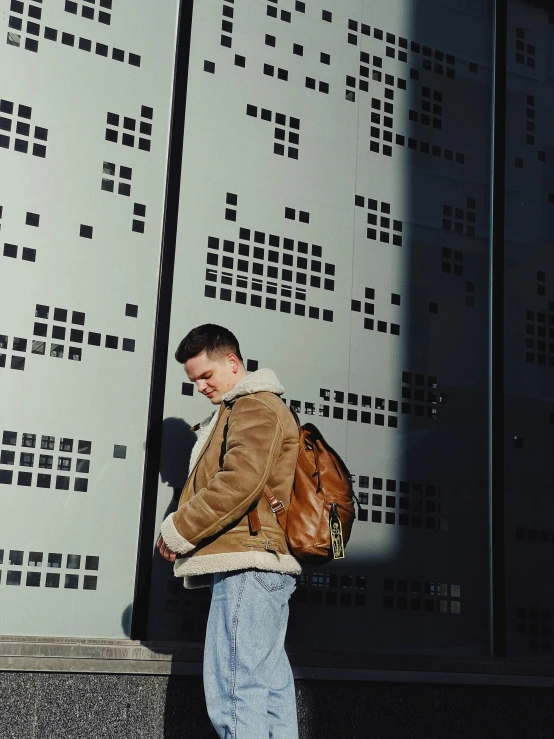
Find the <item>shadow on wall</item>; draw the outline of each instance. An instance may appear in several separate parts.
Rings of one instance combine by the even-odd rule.
[[[162,444],[160,462],[160,481],[173,489],[173,494],[161,520],[177,510],[180,495],[188,476],[188,469],[192,449],[197,439],[195,433],[190,430],[192,426],[182,419],[171,417],[163,420]],[[164,559],[155,546],[159,532],[155,532],[155,538],[152,559],[152,581],[153,591],[162,602],[167,599],[168,595],[175,594],[183,589],[182,580],[173,577],[173,564]],[[153,611],[161,616],[162,609],[158,608]]]
[[[161,482],[174,490],[172,497],[163,515],[162,520],[177,509],[178,501],[187,478],[190,458],[193,447],[197,439],[195,433],[191,431],[191,426],[183,419],[171,417],[164,419],[162,426],[162,441],[159,473]],[[165,592],[167,582],[173,582],[173,565],[161,557],[153,541],[152,560],[152,581],[153,588],[152,595],[162,599],[167,597]],[[131,628],[132,604],[122,612],[122,627],[125,635],[130,636]],[[182,587],[181,581],[174,580],[173,585]],[[156,541],[159,532],[155,532]]]
[[[165,513],[164,518],[177,509],[178,499],[188,476],[188,470],[191,453],[196,440],[196,436],[187,422],[182,419],[170,417],[164,420],[163,427],[160,469],[160,481],[173,489],[173,497]]]
[[[375,56],[383,70],[371,69],[371,93],[366,80],[359,80],[342,105],[358,108],[358,167],[351,169],[351,184],[335,207],[327,208],[323,192],[319,204],[328,218],[342,222],[344,202],[352,202],[360,230],[354,253],[352,294],[335,298],[360,303],[350,318],[354,341],[351,352],[353,394],[363,391],[385,395],[384,371],[395,373],[389,401],[374,398],[369,428],[350,424],[350,434],[360,434],[355,469],[357,493],[364,496],[365,516],[355,523],[365,555],[328,569],[301,584],[292,607],[287,643],[304,651],[450,653],[453,649],[471,654],[487,653],[488,643],[487,513],[488,221],[490,67],[483,52],[490,37],[490,0],[474,0],[474,17],[428,0],[395,1],[392,6],[404,5],[412,20],[386,23],[385,4],[364,2],[359,21],[369,21],[374,35],[361,41],[358,53]],[[161,639],[170,620],[181,643],[202,641],[203,604],[191,593],[181,597],[173,613],[165,610],[172,567],[154,552],[152,579],[153,608]],[[177,418],[165,421],[160,477],[175,493],[166,515],[173,510],[186,473],[184,448],[191,429]],[[179,675],[170,677],[166,703],[166,737],[172,736],[174,715],[181,715],[183,735],[211,736],[209,729],[188,724],[192,704],[205,716],[203,696],[181,695]],[[346,735],[320,707],[325,699],[301,719],[310,724],[316,737]],[[334,122],[338,149],[350,130],[342,113]],[[468,35],[451,37],[454,26],[466,20]],[[301,97],[286,100],[292,114],[301,106]],[[372,546],[380,559],[375,567],[366,555]],[[349,706],[347,690],[342,689],[340,706]],[[381,451],[364,456],[364,443]],[[221,167],[222,182],[233,174]],[[440,727],[424,736],[443,736]],[[256,227],[267,231],[261,214]],[[374,351],[386,341],[391,350]],[[395,544],[384,554],[385,541]],[[320,43],[314,28],[313,44]],[[385,729],[378,736],[391,736]]]
[[[132,604],[129,604],[124,610],[122,614],[121,623],[123,633],[126,637],[130,637],[131,632],[132,610]]]
[[[173,675],[168,678],[165,701],[164,716],[164,739],[182,739],[189,736],[198,739],[217,739],[217,734],[211,724],[206,710],[202,679],[194,676],[179,676]]]
[[[164,713],[164,739],[180,739],[184,736],[193,736],[199,739],[216,739],[217,735],[212,727],[206,711],[202,680],[188,678],[184,680],[172,675],[168,679]],[[187,421],[177,418],[166,418],[163,423],[163,428],[160,470],[160,481],[173,489],[173,496],[163,516],[165,518],[177,509],[180,494],[188,476],[189,463],[192,450],[197,438]],[[169,587],[181,591],[183,587],[182,580],[173,577],[173,565],[162,558],[157,549],[154,549],[152,567],[153,583],[169,583]],[[156,648],[149,643],[150,650]]]
[[[160,458],[160,478],[161,482],[173,489],[173,495],[163,515],[162,521],[177,509],[181,492],[187,480],[191,451],[196,442],[196,434],[190,430],[190,425],[181,418],[166,418],[163,423],[162,446]],[[166,589],[168,581],[173,589],[180,590],[183,586],[182,581],[173,577],[173,564],[162,557],[155,546],[159,532],[155,532],[154,550],[152,556],[152,582]],[[166,598],[167,594],[162,591],[158,591],[159,597]]]
[[[550,688],[525,688],[510,686],[461,686],[457,685],[384,683],[356,681],[301,680],[296,687],[299,734],[300,739],[393,739],[400,737],[412,739],[483,739],[500,736],[510,739],[549,739],[553,736],[554,722]],[[171,676],[167,682],[164,739],[180,739],[185,736],[200,739],[215,739],[217,735],[211,727],[205,711],[201,679],[193,676]]]

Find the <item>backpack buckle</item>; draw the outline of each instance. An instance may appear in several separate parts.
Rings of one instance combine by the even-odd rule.
[[[276,515],[282,511],[284,511],[285,507],[282,501],[281,502],[280,500],[275,503],[270,503],[270,506],[274,514]]]

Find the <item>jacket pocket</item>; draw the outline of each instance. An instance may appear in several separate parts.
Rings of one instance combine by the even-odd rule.
[[[272,592],[278,591],[284,589],[286,583],[287,575],[284,573],[260,571],[256,571],[255,578],[267,591]]]

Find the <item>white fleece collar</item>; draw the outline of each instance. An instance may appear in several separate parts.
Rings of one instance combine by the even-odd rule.
[[[286,391],[279,381],[275,373],[270,368],[263,368],[249,374],[241,380],[227,393],[222,398],[223,401],[230,401],[242,396],[264,391],[282,395]]]
[[[249,374],[235,385],[235,387],[223,396],[223,401],[229,401],[242,396],[258,392],[265,391],[272,392],[281,396],[284,392],[284,388],[273,371],[267,368],[263,368]],[[216,410],[209,416],[205,420],[200,423],[197,435],[197,440],[192,450],[189,465],[189,475],[192,470],[204,445],[210,434],[218,418],[218,411]]]

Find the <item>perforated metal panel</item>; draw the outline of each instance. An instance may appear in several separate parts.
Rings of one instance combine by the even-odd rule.
[[[361,508],[344,563],[304,574],[295,593],[288,642],[310,648],[485,652],[488,648],[487,453],[488,244],[491,81],[490,12],[489,2],[352,2],[252,2],[195,3],[193,19],[165,413],[165,436],[156,525],[164,519],[186,475],[186,460],[192,441],[189,427],[211,412],[172,357],[178,342],[191,327],[209,321],[225,324],[237,334],[250,368],[272,366],[286,387],[286,402],[319,427],[350,465]],[[154,558],[149,636],[198,641],[202,636],[209,603],[208,591],[186,592],[172,576],[170,564]]]
[[[554,593],[552,575],[554,560],[554,522],[552,453],[554,437],[554,291],[552,286],[554,225],[554,174],[552,168],[554,145],[552,122],[554,115],[554,14],[534,5],[515,0],[508,4],[508,95],[507,100],[506,213],[505,278],[506,282],[505,381],[507,616],[508,654],[552,661],[552,630],[554,614]]]
[[[0,325],[0,634],[119,636],[127,635],[133,599],[165,187],[178,4],[149,1],[49,2],[3,2],[0,23]]]

